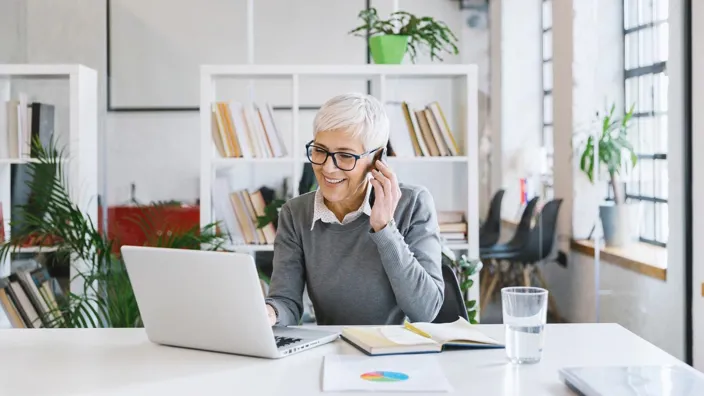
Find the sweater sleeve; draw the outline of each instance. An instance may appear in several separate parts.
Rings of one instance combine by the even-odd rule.
[[[279,215],[276,237],[274,243],[273,268],[268,295],[264,302],[274,307],[278,314],[276,324],[285,326],[292,325],[298,325],[303,311],[302,297],[305,283],[305,265],[303,252],[300,241],[294,228],[292,215],[288,205],[283,205]]]
[[[399,305],[408,318],[414,322],[431,322],[437,315],[444,300],[444,284],[441,267],[442,253],[434,202],[432,196],[426,189],[422,189],[418,194],[410,214],[411,218],[407,233],[403,236],[397,227],[386,227],[376,233],[370,232],[371,238],[375,243],[381,256],[381,260]]]

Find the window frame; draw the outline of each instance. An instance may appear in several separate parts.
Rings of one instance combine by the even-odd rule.
[[[659,20],[655,10],[662,10],[661,2],[665,3],[665,7],[669,7],[669,0],[623,0],[623,72],[624,108],[628,109],[634,103],[636,107],[631,121],[634,125],[631,130],[635,131],[636,142],[633,148],[639,161],[634,172],[635,177],[631,182],[626,184],[625,199],[653,205],[652,215],[645,217],[645,213],[638,218],[652,223],[652,237],[644,234],[642,224],[639,230],[639,240],[644,243],[662,247],[667,247],[667,221],[668,199],[658,194],[655,189],[665,183],[665,190],[669,181],[666,175],[664,179],[656,169],[667,168],[667,148],[663,152],[655,142],[663,138],[667,140],[668,129],[666,123],[659,122],[661,117],[668,117],[667,89],[661,89],[659,85],[662,81],[659,76],[667,77],[667,62],[669,55],[669,48],[663,53],[668,54],[663,57],[653,49],[658,43],[660,28],[669,26],[669,16]],[[650,122],[651,129],[644,133],[650,133],[646,138],[651,140],[652,149],[646,153],[639,144],[644,140],[638,125]],[[641,102],[644,88],[651,107],[642,112],[638,108],[645,105]],[[656,89],[660,95],[665,95],[665,110],[658,109],[657,104]],[[649,177],[652,181],[651,192],[644,192],[643,183]],[[649,18],[643,16],[649,12],[639,9],[643,5],[650,7]],[[650,33],[650,41],[641,40],[641,34],[645,37],[646,32]],[[629,98],[629,91],[635,86],[635,98]],[[650,56],[646,64],[641,64],[642,58]],[[664,204],[665,217],[659,212]],[[651,80],[646,83],[647,78],[649,75]],[[635,42],[636,48],[630,48]],[[635,41],[628,41],[635,36]],[[635,5],[634,11],[629,7]],[[635,60],[632,59],[635,51]]]
[[[552,8],[554,0],[541,0],[541,7],[540,27],[541,31],[541,43],[540,47],[541,51],[541,64],[540,77],[542,94],[541,101],[541,147],[544,151],[547,172],[541,174],[541,183],[542,189],[541,194],[545,200],[554,198],[554,176],[553,172],[554,160],[554,145],[553,141],[554,125],[554,104],[553,99],[554,69],[553,36],[552,38],[553,28]],[[546,65],[550,70],[550,75],[553,79],[547,89],[545,75]],[[550,114],[549,121],[546,117],[546,109],[545,102],[549,97],[551,105],[549,112]],[[550,23],[546,27],[545,16],[546,4],[550,11]],[[546,47],[550,48],[550,57],[545,58]],[[550,38],[550,42],[548,46],[545,45],[547,34]],[[546,129],[551,129],[550,136],[547,136]]]

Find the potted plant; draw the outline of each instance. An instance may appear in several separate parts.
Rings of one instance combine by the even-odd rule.
[[[458,54],[457,38],[444,22],[436,20],[430,16],[419,17],[404,11],[393,12],[388,19],[381,19],[375,8],[370,8],[361,11],[358,16],[364,23],[347,33],[362,37],[369,37],[370,51],[375,64],[400,64],[407,52],[412,62],[415,63],[418,51],[426,48],[432,60],[443,60],[440,54],[444,52]]]
[[[622,246],[632,241],[635,234],[634,225],[637,219],[636,206],[626,202],[624,183],[619,179],[623,174],[636,165],[637,157],[628,138],[630,123],[634,109],[634,105],[619,119],[614,114],[616,105],[612,105],[607,113],[600,122],[600,131],[598,141],[598,152],[599,162],[608,175],[608,181],[613,194],[613,201],[606,201],[600,205],[599,212],[606,246]],[[593,185],[594,181],[594,176],[595,163],[594,159],[595,141],[594,136],[590,135],[587,139],[580,158],[580,169],[588,178]]]

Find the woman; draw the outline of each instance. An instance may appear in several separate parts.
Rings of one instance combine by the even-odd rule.
[[[433,321],[444,300],[444,287],[441,271],[441,248],[434,202],[428,191],[422,187],[399,184],[393,171],[380,158],[388,144],[389,122],[381,103],[371,96],[353,93],[334,97],[322,106],[314,119],[314,140],[307,144],[307,154],[319,186],[318,190],[289,200],[281,208],[274,247],[273,270],[266,306],[272,325],[298,325],[303,311],[302,294],[306,284],[318,325],[370,325],[401,324],[406,317],[411,321]]]

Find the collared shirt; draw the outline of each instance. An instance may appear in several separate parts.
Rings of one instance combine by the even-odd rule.
[[[314,211],[311,229],[312,231],[316,223],[319,220],[326,223],[339,224],[345,225],[357,219],[361,214],[365,214],[371,217],[371,207],[369,203],[369,199],[372,189],[371,184],[367,178],[367,182],[365,198],[361,206],[356,210],[345,215],[341,223],[336,216],[325,204],[323,195],[319,188],[316,190],[314,202]]]

